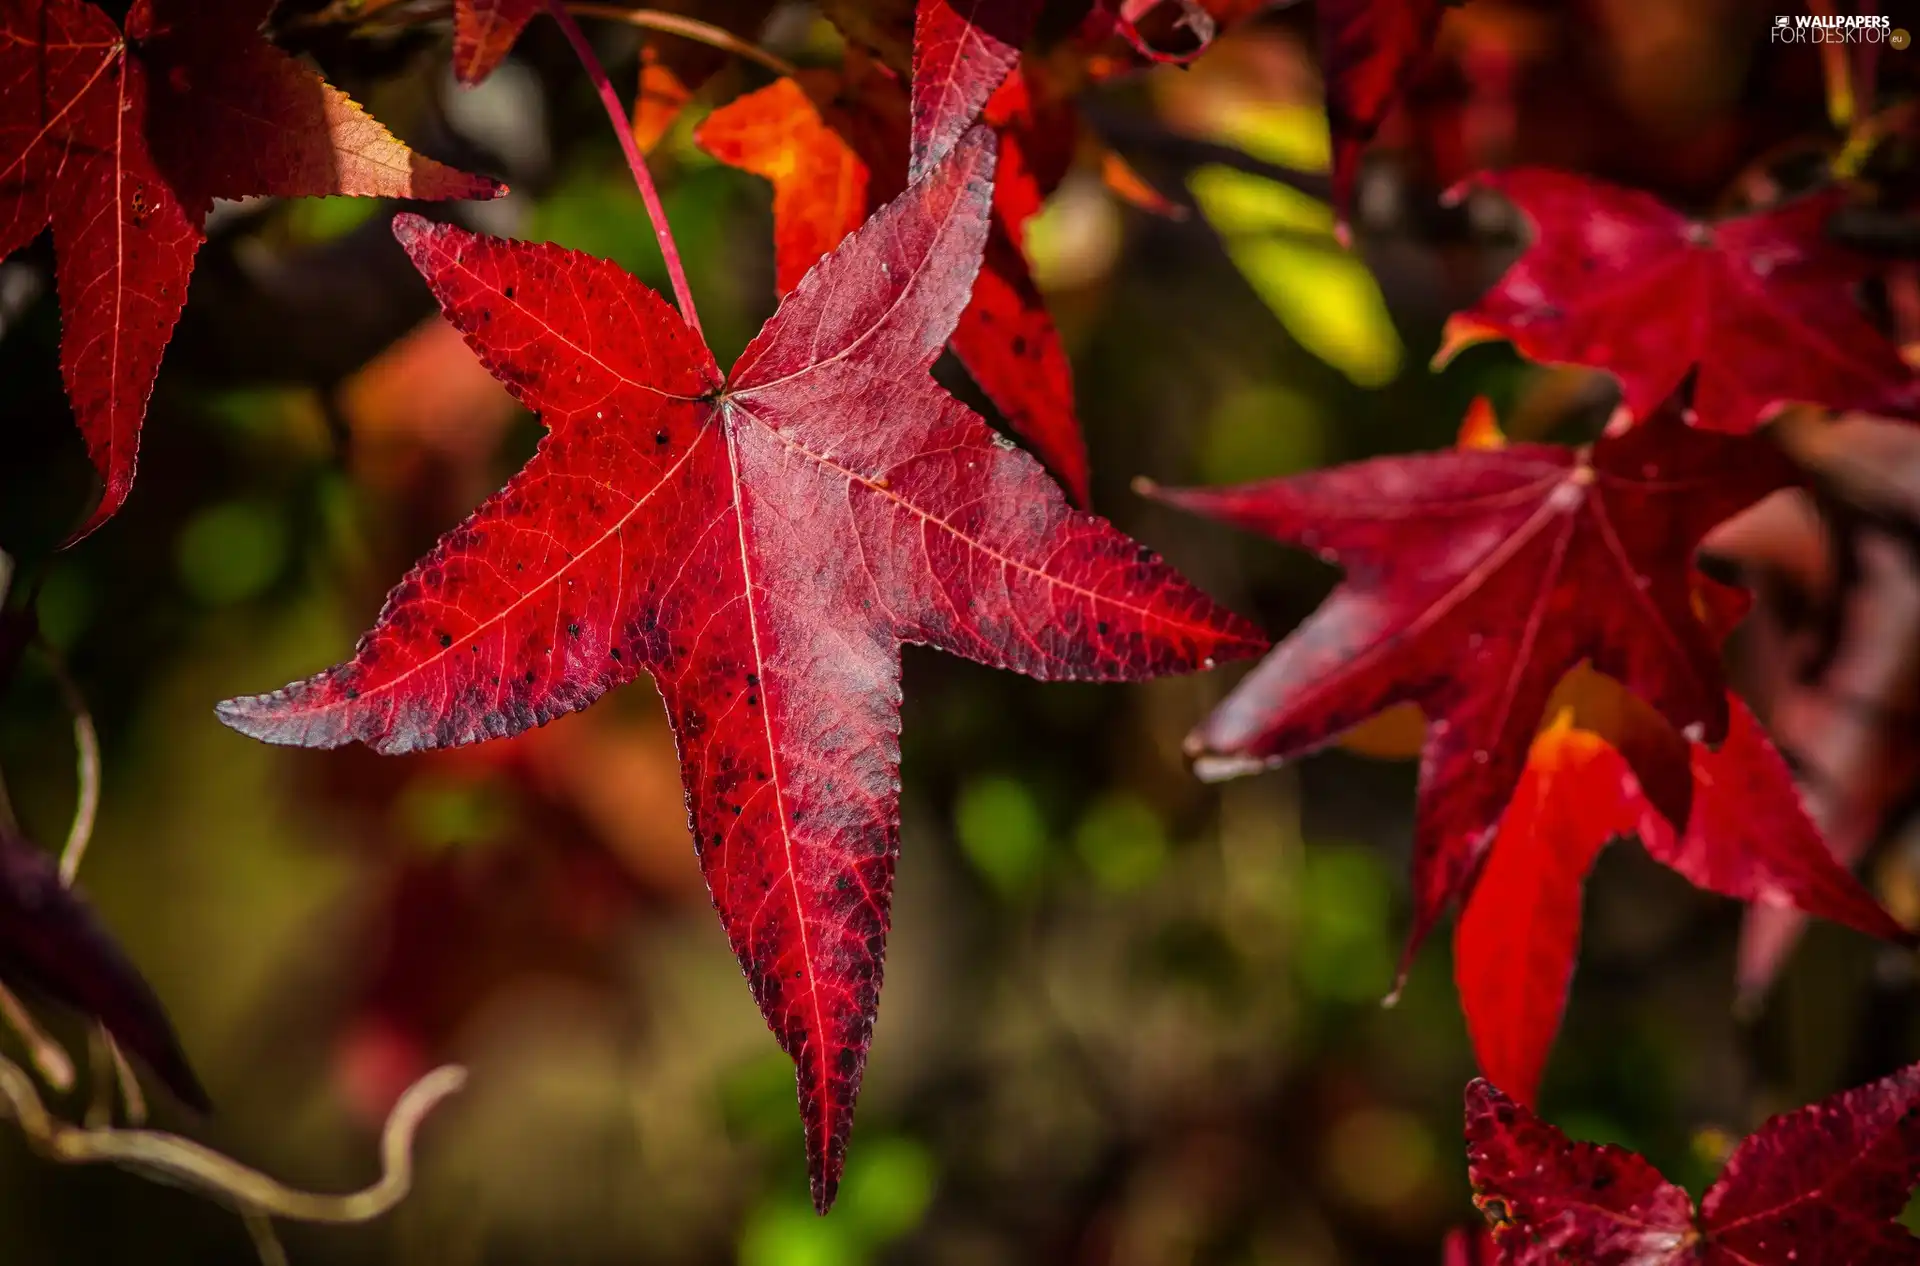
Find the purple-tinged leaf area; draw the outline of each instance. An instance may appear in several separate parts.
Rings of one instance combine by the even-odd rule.
[[[1468,1169],[1476,1203],[1493,1227],[1496,1245],[1506,1266],[1548,1266],[1555,1263],[1580,1263],[1584,1266],[1662,1266],[1695,1260],[1693,1246],[1698,1237],[1690,1198],[1636,1153],[1614,1146],[1573,1141],[1483,1079],[1476,1079],[1466,1087],[1466,1136]]]
[[[1882,266],[1829,238],[1825,224],[1846,202],[1845,192],[1833,188],[1737,218],[1697,221],[1645,194],[1566,172],[1525,168],[1474,179],[1514,201],[1532,227],[1533,243],[1474,307],[1451,317],[1438,364],[1463,347],[1488,338],[1505,338],[1530,360],[1603,369],[1621,381],[1626,409],[1637,419],[1647,418],[1692,376],[1693,421],[1703,429],[1750,433],[1785,405],[1796,403],[1920,418],[1920,381],[1859,303],[1858,289]]]
[[[1500,817],[1515,790],[1544,706],[1563,675],[1583,661],[1623,684],[1659,712],[1676,732],[1715,745],[1727,736],[1728,710],[1718,645],[1693,608],[1690,559],[1711,527],[1796,477],[1791,465],[1765,442],[1691,430],[1670,413],[1584,449],[1529,445],[1382,458],[1300,476],[1229,488],[1159,492],[1174,505],[1313,551],[1346,571],[1344,582],[1188,738],[1187,749],[1203,777],[1228,777],[1305,756],[1389,706],[1414,702],[1429,722],[1420,765],[1414,865],[1415,909],[1409,956],[1448,905],[1467,896]],[[1670,770],[1635,764],[1642,785],[1669,817],[1684,821],[1690,788]]]
[[[0,979],[11,988],[54,1001],[103,1024],[120,1045],[154,1072],[181,1103],[201,1112],[211,1111],[211,1103],[191,1067],[159,999],[81,896],[62,885],[54,859],[31,843],[0,828]]]
[[[1897,1223],[1920,1173],[1920,1066],[1911,1066],[1886,1078],[1774,1118],[1740,1144],[1702,1201],[1702,1219],[1709,1242],[1704,1260],[1710,1266],[1789,1262],[1802,1266],[1890,1266],[1920,1262],[1920,1242]]]
[[[979,116],[982,108],[1015,66],[1042,7],[1038,0],[919,0],[915,20],[911,106],[910,179],[917,179],[950,149]]]
[[[1469,1084],[1466,1093],[1467,1160],[1476,1202],[1492,1226],[1501,1262],[1514,1266],[1575,1262],[1607,1266],[1909,1266],[1920,1261],[1920,1242],[1897,1222],[1920,1175],[1920,1064],[1768,1121],[1737,1148],[1703,1199],[1697,1219],[1688,1198],[1641,1157],[1622,1148],[1574,1142],[1483,1079]]]
[[[270,741],[326,747],[356,739],[391,752],[513,734],[583,705],[643,671],[655,678],[679,744],[692,828],[713,901],[768,1023],[795,1062],[815,1201],[824,1210],[835,1195],[880,990],[898,826],[899,645],[917,642],[1047,680],[1130,680],[1202,668],[1265,649],[1258,632],[1193,589],[1153,554],[1096,517],[1073,510],[1040,466],[937,387],[928,371],[965,307],[988,228],[994,158],[992,133],[974,128],[929,172],[808,272],[722,380],[708,352],[662,301],[614,265],[551,246],[499,241],[401,216],[395,228],[455,324],[502,381],[540,414],[550,431],[524,471],[443,540],[402,583],[349,662],[279,692],[220,705],[228,725]]]

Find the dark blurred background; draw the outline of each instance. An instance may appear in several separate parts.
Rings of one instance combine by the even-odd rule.
[[[362,1228],[280,1228],[294,1263],[1038,1264],[1288,1266],[1437,1262],[1442,1233],[1473,1218],[1459,1148],[1460,1089],[1473,1072],[1441,935],[1421,955],[1397,1007],[1384,1009],[1404,931],[1413,765],[1340,752],[1216,788],[1188,776],[1179,743],[1237,674],[1119,687],[1045,686],[923,651],[907,653],[902,851],[886,990],[839,1207],[824,1220],[810,1212],[790,1066],[764,1028],[699,883],[665,717],[644,683],[521,739],[411,758],[268,749],[219,726],[214,701],[274,687],[342,659],[406,565],[524,460],[540,433],[443,323],[386,229],[394,206],[337,199],[221,206],[157,389],[134,494],[119,518],[73,551],[53,551],[87,506],[93,479],[61,392],[47,243],[0,265],[0,535],[100,722],[105,808],[81,882],[163,997],[219,1110],[201,1123],[160,1104],[159,1119],[291,1182],[343,1190],[375,1176],[378,1124],[404,1085],[442,1060],[471,1065],[472,1081],[423,1131],[417,1190],[391,1217]],[[1197,63],[1106,85],[1081,102],[1092,125],[1190,215],[1154,216],[1111,193],[1091,149],[1028,240],[1073,360],[1100,510],[1279,636],[1313,608],[1335,577],[1310,558],[1145,504],[1128,481],[1223,483],[1449,443],[1471,397],[1489,394],[1514,435],[1578,439],[1613,403],[1600,377],[1523,366],[1503,344],[1472,349],[1438,376],[1426,369],[1447,313],[1471,301],[1518,249],[1519,228],[1500,204],[1440,205],[1440,191],[1476,166],[1534,160],[1596,172],[1704,211],[1733,204],[1833,147],[1817,60],[1766,44],[1772,9],[1738,0],[1481,1],[1449,14],[1433,60],[1368,162],[1354,256],[1336,247],[1325,207],[1269,174],[1315,189],[1328,152],[1309,5],[1243,23]],[[1904,1063],[1920,1050],[1910,987],[1860,936],[1815,926],[1759,1009],[1736,1019],[1733,980],[1739,912],[1616,845],[1590,885],[1583,956],[1541,1107],[1574,1135],[1630,1143],[1695,1190],[1759,1117]],[[508,66],[475,91],[451,86],[444,13],[377,31],[288,20],[282,35],[423,152],[508,179],[510,198],[430,212],[611,257],[665,288],[647,221],[585,81],[550,25],[537,20]],[[0,1260],[10,1263],[249,1263],[256,1252],[231,1212],[142,1177],[44,1162],[0,1128]],[[734,64],[713,81],[653,156],[710,338],[726,364],[774,306],[768,186],[693,147],[691,122],[766,74]],[[23,825],[42,842],[63,838],[75,787],[65,710],[43,664],[31,656],[0,703],[0,765]],[[779,10],[760,39],[802,63],[834,60],[832,28],[799,6]],[[633,36],[594,26],[618,83],[632,82]],[[1877,834],[1898,836],[1902,805],[1888,804]],[[1221,165],[1220,145],[1260,161]]]

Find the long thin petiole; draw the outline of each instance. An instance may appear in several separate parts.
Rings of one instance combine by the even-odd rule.
[[[623,150],[654,229],[681,315],[696,336],[705,339],[693,302],[681,259],[657,191],[631,130],[627,115],[601,63],[562,0],[547,0],[547,10],[564,33],[594,85]]]
[[[61,882],[69,887],[73,884],[92,835],[99,806],[101,782],[100,752],[97,731],[84,697],[58,652],[43,640],[40,645],[59,691],[71,717],[76,751],[77,791],[76,805],[69,833],[60,855],[59,870]]]
[[[777,75],[793,77],[799,73],[798,68],[777,55],[718,26],[682,15],[650,9],[630,9],[611,4],[576,2],[566,5],[572,15],[622,22],[632,26],[676,35],[732,54],[760,65]]]

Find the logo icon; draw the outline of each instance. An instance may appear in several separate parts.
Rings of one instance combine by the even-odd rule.
[[[1912,38],[1906,29],[1896,29],[1891,32],[1889,42],[1895,50],[1904,50],[1909,47]]]

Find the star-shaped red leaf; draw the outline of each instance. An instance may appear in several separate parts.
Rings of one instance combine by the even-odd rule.
[[[1416,703],[1429,721],[1420,770],[1414,861],[1415,912],[1409,955],[1448,905],[1467,893],[1519,778],[1548,699],[1567,671],[1587,662],[1652,705],[1677,733],[1715,745],[1727,736],[1728,712],[1717,642],[1693,608],[1691,556],[1710,527],[1795,477],[1791,465],[1767,443],[1689,429],[1670,412],[1582,449],[1535,445],[1391,457],[1235,488],[1159,492],[1174,504],[1309,549],[1346,570],[1346,578],[1316,613],[1280,645],[1187,740],[1201,776],[1220,779],[1303,756],[1394,704]],[[1684,818],[1687,794],[1657,754],[1635,762],[1642,784],[1670,816]]]
[[[158,998],[101,923],[90,905],[62,883],[51,856],[0,826],[0,979],[12,988],[43,996],[101,1022],[120,1044],[154,1071],[181,1102],[203,1112],[212,1106],[190,1066]]]
[[[403,217],[395,227],[447,312],[497,376],[543,416],[550,433],[524,471],[437,546],[398,587],[349,662],[276,693],[222,704],[229,725],[269,741],[329,747],[357,739],[390,753],[509,735],[582,706],[645,671],[657,682],[679,741],[693,829],[713,900],[769,1024],[796,1062],[815,1200],[824,1209],[835,1192],[878,998],[898,827],[899,645],[918,642],[1040,678],[1122,680],[1190,670],[1259,651],[1263,639],[1102,520],[1072,510],[1033,460],[994,437],[981,420],[937,388],[927,373],[965,304],[988,230],[993,136],[981,127],[803,278],[725,377],[674,311],[616,266],[551,246],[493,240]]]
[[[1692,219],[1645,194],[1565,172],[1529,168],[1477,178],[1515,202],[1531,225],[1535,239],[1516,263],[1474,307],[1451,318],[1438,364],[1477,340],[1505,337],[1530,360],[1605,369],[1622,383],[1625,406],[1634,418],[1645,418],[1693,376],[1692,407],[1699,427],[1734,433],[1750,433],[1784,405],[1798,403],[1911,417],[1920,415],[1920,383],[1860,305],[1857,290],[1876,270],[1872,260],[1828,239],[1824,225],[1846,200],[1841,190],[1825,191],[1739,217],[1709,223]]]
[[[1444,0],[1317,0],[1318,35],[1330,133],[1332,138],[1333,206],[1343,225],[1350,214],[1361,154],[1398,100],[1421,59],[1431,47],[1444,9]]]
[[[856,54],[841,72],[807,72],[799,82],[783,78],[710,114],[695,133],[697,144],[721,161],[761,175],[773,182],[777,281],[783,295],[823,256],[905,184],[909,133],[907,93],[886,69]],[[1001,154],[985,264],[952,340],[952,349],[1016,434],[1027,440],[1080,506],[1088,503],[1088,463],[1075,409],[1070,362],[1018,244],[1024,226],[1064,176],[1079,126],[1065,102],[1037,101],[1021,73],[1015,70],[985,104],[985,119],[1001,134]]]
[[[349,194],[421,198],[490,197],[499,186],[418,157],[325,80],[267,43],[259,32],[272,0],[137,0],[121,33],[100,9],[82,0],[19,0],[0,9],[0,257],[21,249],[51,222],[57,257],[56,282],[63,318],[62,371],[77,421],[106,489],[81,536],[110,518],[124,502],[135,475],[139,434],[159,364],[185,299],[204,219],[215,198]]]
[[[1770,1120],[1738,1147],[1702,1200],[1698,1216],[1685,1192],[1667,1181],[1642,1157],[1618,1147],[1574,1142],[1482,1079],[1467,1086],[1466,1134],[1469,1170],[1477,1202],[1492,1224],[1502,1261],[1510,1266],[1541,1266],[1564,1262],[1611,1266],[1907,1266],[1920,1261],[1920,1243],[1897,1221],[1920,1174],[1920,1068],[1918,1064],[1884,1079]]]

